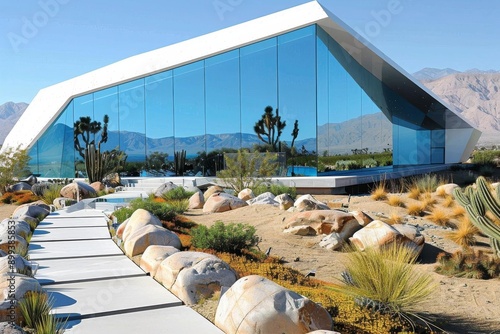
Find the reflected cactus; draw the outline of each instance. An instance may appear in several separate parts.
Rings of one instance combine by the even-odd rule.
[[[182,176],[184,172],[186,157],[186,151],[184,150],[180,151],[176,151],[174,154],[174,164],[175,172],[177,176]]]
[[[468,187],[463,191],[457,187],[454,191],[454,196],[458,203],[465,208],[472,223],[481,230],[482,233],[489,237],[491,246],[496,256],[500,258],[500,225],[485,215],[487,210],[494,216],[497,221],[500,221],[500,206],[499,202],[500,198],[500,191],[497,187],[496,194],[497,199],[493,195],[485,178],[483,177],[478,177],[476,181],[476,190],[471,186]]]

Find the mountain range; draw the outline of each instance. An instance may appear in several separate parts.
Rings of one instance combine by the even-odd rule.
[[[431,90],[448,104],[451,108],[483,133],[477,145],[484,146],[500,144],[500,71],[493,70],[483,71],[475,69],[461,72],[449,68],[443,69],[425,68],[413,74],[421,83]],[[361,131],[357,120],[351,120],[341,123],[333,123],[322,125],[318,127],[319,154],[323,152],[326,147],[333,145],[345,152],[350,152],[350,147],[369,147],[370,151],[380,151],[392,142],[392,128],[388,120],[380,113],[363,116]],[[203,138],[193,137],[181,139],[183,143],[193,148],[202,147],[201,141],[207,140],[208,149],[239,146],[240,141],[244,144],[257,141],[254,134],[237,135],[233,134],[222,134]],[[0,145],[4,141],[6,136],[27,107],[27,103],[18,103],[8,102],[0,106]],[[168,145],[173,139],[165,138],[152,140],[136,133],[121,134],[122,144],[132,151],[140,150],[147,139],[148,147]],[[297,140],[296,146],[300,148],[303,144],[306,148],[316,147],[312,139]]]

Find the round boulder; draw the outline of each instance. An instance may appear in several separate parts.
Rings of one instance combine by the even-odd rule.
[[[256,275],[252,275],[241,278],[221,296],[216,312],[215,323],[224,333],[237,333],[241,334],[260,333],[274,333],[301,334],[316,330],[331,330],[333,326],[332,318],[324,308],[305,297],[284,288],[268,279]]]
[[[137,209],[129,218],[124,228],[123,232],[122,239],[125,240],[132,234],[137,230],[147,225],[153,225],[161,227],[162,226],[161,222],[158,217],[152,214],[148,211],[143,209]]]
[[[209,197],[213,195],[213,194],[220,193],[224,192],[224,189],[222,187],[218,186],[214,185],[216,186],[211,186],[205,191],[204,196],[204,200],[207,201]]]
[[[19,182],[15,184],[9,187],[12,192],[21,191],[31,191],[32,186],[29,184],[25,182]]]
[[[296,211],[301,211],[322,210],[330,210],[330,209],[326,204],[321,202],[315,198],[311,195],[307,194],[307,195],[300,196],[294,203],[294,207]]]
[[[150,274],[150,276],[154,277],[159,266],[162,261],[171,255],[180,251],[176,248],[171,246],[153,245],[149,245],[146,249],[143,254],[140,261],[140,266],[145,272]]]
[[[12,215],[13,220],[14,219],[18,219],[24,215],[39,219],[40,221],[44,219],[50,212],[50,207],[44,204],[45,205],[38,205],[35,203],[28,203],[30,204],[25,204],[20,206],[16,209]]]
[[[186,251],[176,253],[171,255],[161,262],[156,274],[155,279],[160,282],[186,304],[196,304],[202,298],[208,298],[212,296],[214,292],[221,290],[221,287],[228,287],[234,284],[238,277],[236,273],[231,269],[229,265],[214,255],[201,252],[194,252]]]
[[[205,202],[203,193],[201,190],[197,189],[193,195],[189,198],[188,207],[188,209],[202,209]]]
[[[154,195],[157,197],[161,197],[166,193],[178,187],[178,186],[173,183],[170,181],[159,186],[155,191]]]
[[[208,198],[203,207],[203,212],[208,213],[223,212],[243,207],[249,205],[244,201],[235,196],[222,192],[214,194]]]
[[[275,201],[279,203],[280,210],[287,210],[293,206],[294,205],[294,201],[292,197],[288,194],[280,194],[274,198]]]
[[[26,222],[22,220],[18,219],[4,219],[0,224],[0,234],[4,234],[2,233],[7,232],[10,230],[14,230],[16,234],[26,239],[26,238],[31,232],[30,225]]]
[[[243,201],[247,201],[253,199],[255,196],[253,192],[250,188],[246,188],[242,190],[238,193],[238,198],[242,199]]]
[[[171,246],[180,249],[182,245],[180,239],[174,232],[159,226],[149,224],[136,230],[125,239],[124,246],[125,253],[128,257],[132,257],[141,254],[151,245],[156,245]],[[130,222],[126,225],[130,225]]]
[[[275,199],[275,195],[270,192],[266,192],[254,198],[247,201],[248,205],[263,205],[267,204],[269,205],[278,206],[279,204]]]
[[[73,182],[63,187],[60,192],[60,196],[68,198],[78,200],[97,197],[96,191],[88,184],[78,181],[73,181]]]

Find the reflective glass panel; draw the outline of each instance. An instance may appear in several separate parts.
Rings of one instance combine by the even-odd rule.
[[[120,150],[127,154],[127,162],[141,162],[145,161],[146,152],[145,151],[146,142],[145,133],[145,122],[144,79],[138,79],[118,86],[119,98],[119,127],[120,133],[119,142]]]

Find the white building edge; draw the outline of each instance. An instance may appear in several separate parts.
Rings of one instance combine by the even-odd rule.
[[[445,150],[445,163],[454,163],[467,160],[479,138],[481,133],[456,114],[439,98],[386,56],[317,2],[313,1],[308,3],[172,45],[134,56],[74,78],[40,90],[22,116],[8,135],[2,148],[31,148],[64,109],[73,98],[142,77],[174,68],[310,25],[316,24],[325,30],[356,61],[379,80],[412,103],[427,111],[427,116],[433,117],[430,113],[437,111],[436,115],[450,127],[446,126]]]

